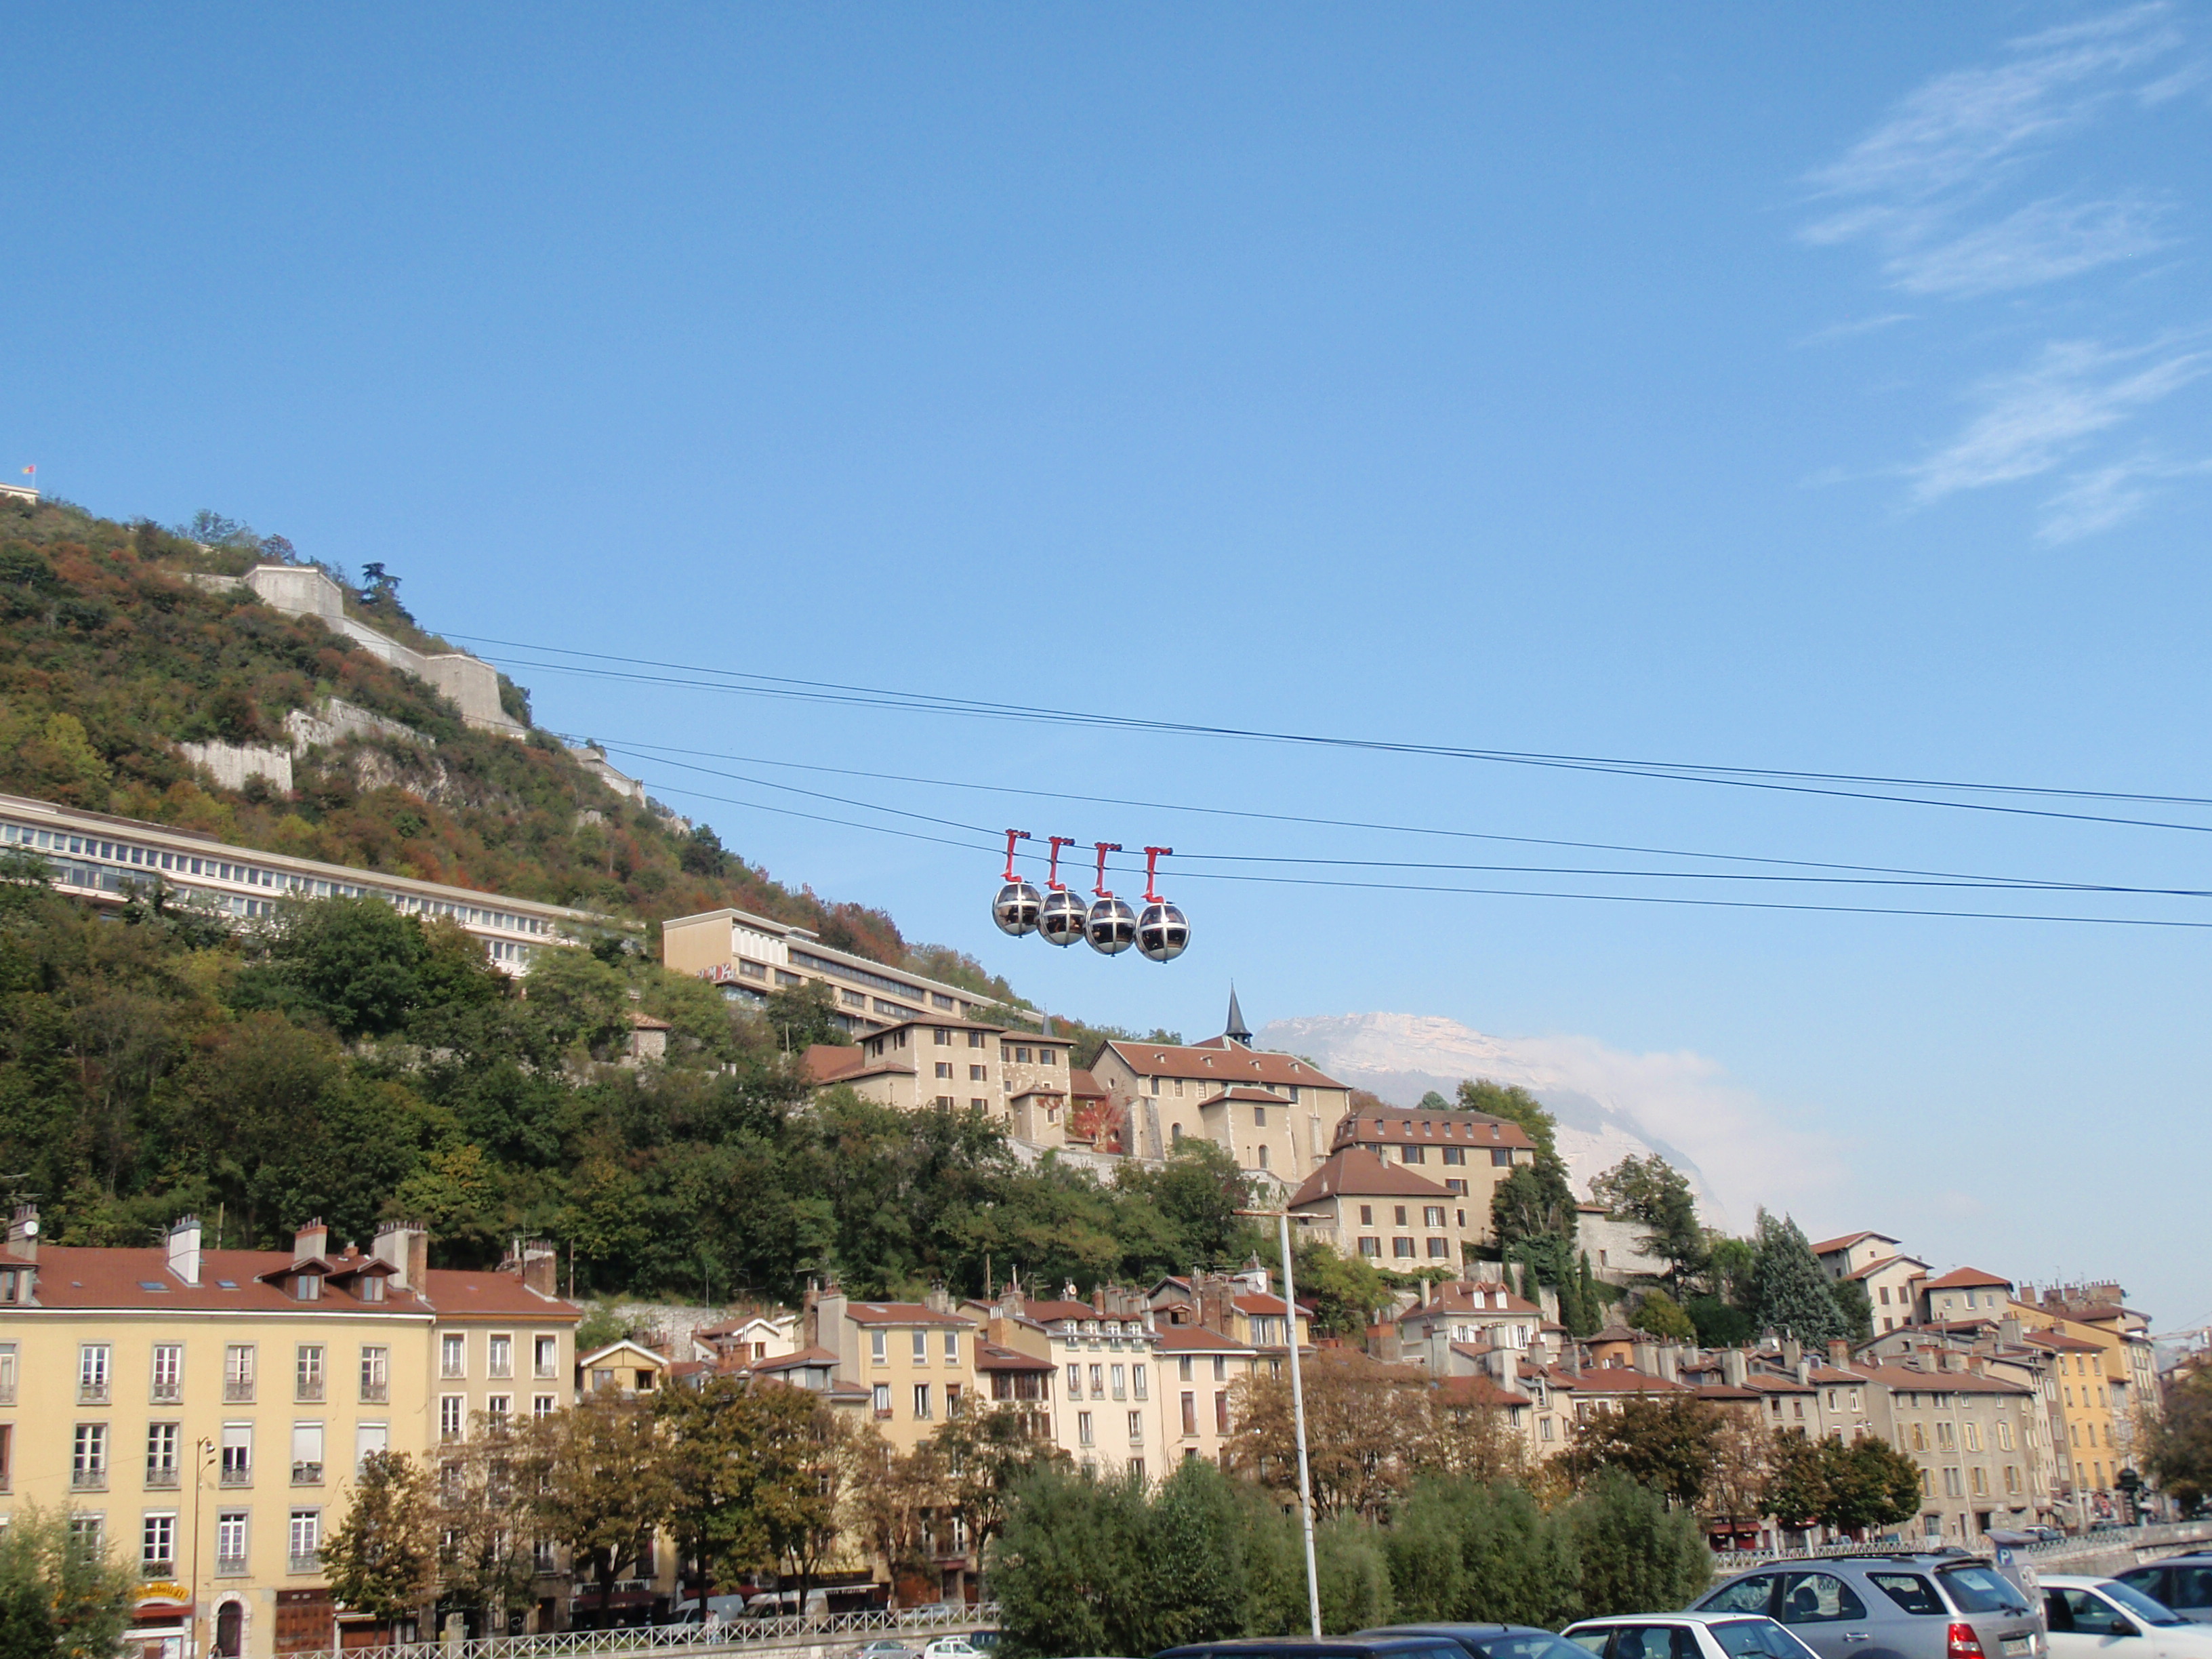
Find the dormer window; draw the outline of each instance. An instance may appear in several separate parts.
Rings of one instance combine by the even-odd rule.
[[[381,1303],[385,1298],[384,1279],[381,1275],[368,1274],[362,1276],[358,1284],[358,1298],[364,1303]]]
[[[294,1298],[303,1303],[319,1299],[321,1285],[320,1274],[301,1273],[292,1276],[292,1291]]]

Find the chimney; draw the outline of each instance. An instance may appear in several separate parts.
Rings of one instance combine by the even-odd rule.
[[[520,1247],[520,1270],[522,1281],[526,1287],[550,1298],[557,1296],[557,1251],[552,1241],[540,1239],[522,1242]]]
[[[169,1231],[167,1240],[167,1266],[170,1273],[185,1285],[197,1287],[200,1283],[202,1265],[202,1228],[198,1216],[189,1214],[178,1219]]]
[[[422,1294],[425,1287],[427,1271],[427,1231],[417,1222],[395,1221],[382,1224],[373,1243],[372,1254],[397,1270],[390,1279],[393,1287]]]
[[[1659,1349],[1656,1343],[1647,1340],[1639,1340],[1632,1345],[1632,1364],[1638,1371],[1648,1376],[1659,1376]]]
[[[1425,1307],[1428,1305],[1431,1300],[1431,1280],[1424,1275],[1419,1280],[1419,1300],[1416,1306]]]
[[[1680,1379],[1680,1350],[1674,1344],[1666,1344],[1656,1347],[1657,1375],[1666,1381],[1677,1382]]]
[[[948,1314],[951,1310],[951,1299],[945,1281],[939,1279],[933,1281],[924,1298],[924,1306],[935,1312]]]
[[[1802,1386],[1810,1386],[1814,1363],[1810,1357],[1801,1352],[1794,1366],[1795,1376]]]
[[[1967,1355],[1954,1350],[1946,1349],[1943,1353],[1944,1370],[1953,1372],[1965,1372],[1967,1369]]]
[[[1781,1356],[1784,1370],[1794,1372],[1798,1370],[1802,1353],[1802,1345],[1794,1337],[1785,1337],[1781,1343]]]
[[[1999,1321],[1999,1341],[2002,1346],[2015,1347],[2021,1346],[2024,1339],[2024,1328],[2020,1318],[2015,1314]]]
[[[1842,1370],[1848,1366],[1850,1360],[1850,1344],[1843,1339],[1831,1340],[1828,1345],[1829,1363],[1834,1369]]]
[[[327,1252],[328,1231],[323,1220],[318,1216],[296,1231],[293,1260],[295,1264],[323,1257]]]
[[[40,1225],[38,1211],[35,1205],[26,1203],[17,1206],[9,1228],[8,1239],[9,1254],[20,1260],[33,1262],[37,1260]]]
[[[1744,1388],[1747,1379],[1748,1370],[1747,1356],[1741,1348],[1729,1348],[1721,1351],[1720,1357],[1723,1380],[1729,1387]]]

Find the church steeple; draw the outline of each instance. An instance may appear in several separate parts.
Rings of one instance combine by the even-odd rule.
[[[1224,1035],[1227,1041],[1246,1048],[1253,1047],[1253,1035],[1246,1025],[1232,981],[1228,1006],[1227,1021]]]

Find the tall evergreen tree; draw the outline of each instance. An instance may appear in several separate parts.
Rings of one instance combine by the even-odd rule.
[[[1778,1218],[1762,1209],[1758,1218],[1756,1258],[1750,1280],[1747,1310],[1758,1329],[1771,1329],[1813,1346],[1849,1336],[1848,1324],[1829,1287],[1830,1282],[1802,1231],[1788,1216]]]

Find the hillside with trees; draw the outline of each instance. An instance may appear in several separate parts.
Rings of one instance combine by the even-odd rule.
[[[533,727],[524,740],[470,729],[441,695],[309,618],[283,616],[246,590],[212,590],[191,578],[235,574],[262,560],[299,562],[290,543],[205,513],[183,533],[146,521],[125,526],[63,504],[0,500],[0,791],[208,833],[241,845],[649,921],[729,905],[816,930],[827,944],[898,965],[909,951],[888,915],[788,887],[724,847],[715,833],[615,794],[549,733]],[[406,727],[419,737],[351,737],[301,758],[289,796],[252,779],[243,791],[220,788],[178,750],[181,742],[281,743],[285,716],[333,696]],[[417,626],[399,601],[398,578],[377,565],[358,586],[332,569],[356,618],[426,652],[453,648]],[[503,684],[507,712],[528,724],[527,691]]]

